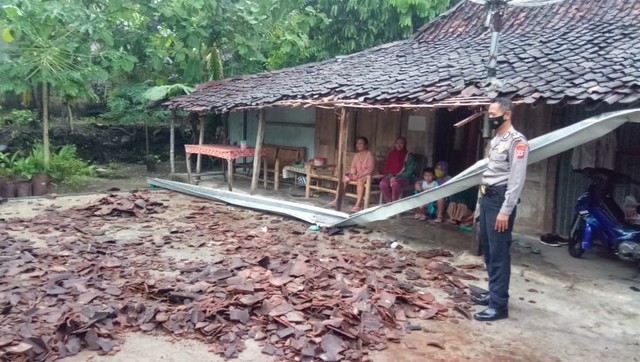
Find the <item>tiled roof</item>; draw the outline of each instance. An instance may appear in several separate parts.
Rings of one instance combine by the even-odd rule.
[[[469,1],[464,1],[422,28],[411,39],[387,44],[358,53],[325,61],[272,72],[234,78],[203,84],[192,94],[175,98],[167,103],[170,107],[202,112],[209,111],[223,112],[236,108],[270,105],[285,100],[317,100],[329,97],[334,101],[357,101],[370,104],[433,104],[463,98],[507,96],[526,103],[541,101],[549,103],[566,103],[598,102],[631,104],[640,100],[640,0],[566,0],[560,3],[539,7],[507,7],[500,42],[497,71],[498,83],[491,84],[486,81],[488,52],[491,34],[484,26],[486,12],[483,6]]]

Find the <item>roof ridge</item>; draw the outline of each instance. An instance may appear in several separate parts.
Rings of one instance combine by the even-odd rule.
[[[587,17],[595,21],[604,21],[608,18],[617,18],[621,12],[633,10],[640,7],[636,0],[565,0],[560,2],[534,7],[530,7],[507,5],[503,19],[503,32],[509,32],[528,31],[528,26],[533,22],[538,26],[552,29],[574,23],[583,18]],[[435,41],[444,37],[465,36],[490,31],[484,25],[485,16],[480,15],[479,10],[482,9],[482,14],[486,14],[485,6],[468,0],[464,0],[422,27],[410,38],[416,41]]]

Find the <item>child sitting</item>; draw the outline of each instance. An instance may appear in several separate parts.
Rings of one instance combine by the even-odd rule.
[[[437,187],[439,183],[435,179],[435,172],[434,168],[429,167],[424,170],[422,174],[422,180],[417,182],[416,181],[414,194],[415,194]],[[416,211],[414,218],[424,222],[427,218],[427,214],[432,215],[436,215],[436,207],[434,203],[419,207]]]

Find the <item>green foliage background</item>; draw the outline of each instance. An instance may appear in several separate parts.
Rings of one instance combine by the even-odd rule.
[[[162,98],[190,92],[195,84],[232,76],[273,70],[326,59],[338,55],[352,53],[383,43],[408,37],[421,26],[448,8],[451,0],[157,0],[151,1],[129,0],[4,0],[0,6],[0,92],[34,95],[40,102],[45,160],[49,162],[49,145],[48,94],[60,95],[69,104],[75,98],[99,100],[95,85],[108,88],[106,120],[118,123],[161,122],[166,120],[168,112],[148,111],[151,105],[157,105]]]

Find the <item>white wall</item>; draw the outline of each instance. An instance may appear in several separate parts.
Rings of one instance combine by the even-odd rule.
[[[264,143],[300,147],[306,147],[306,152],[307,158],[313,157],[314,153],[315,125],[315,108],[300,108],[279,107],[266,109],[265,114],[266,127],[264,137]],[[231,143],[236,142],[242,139],[243,119],[243,112],[232,112],[229,117],[229,136]],[[257,133],[257,111],[247,111],[247,141],[250,146],[254,146]]]

